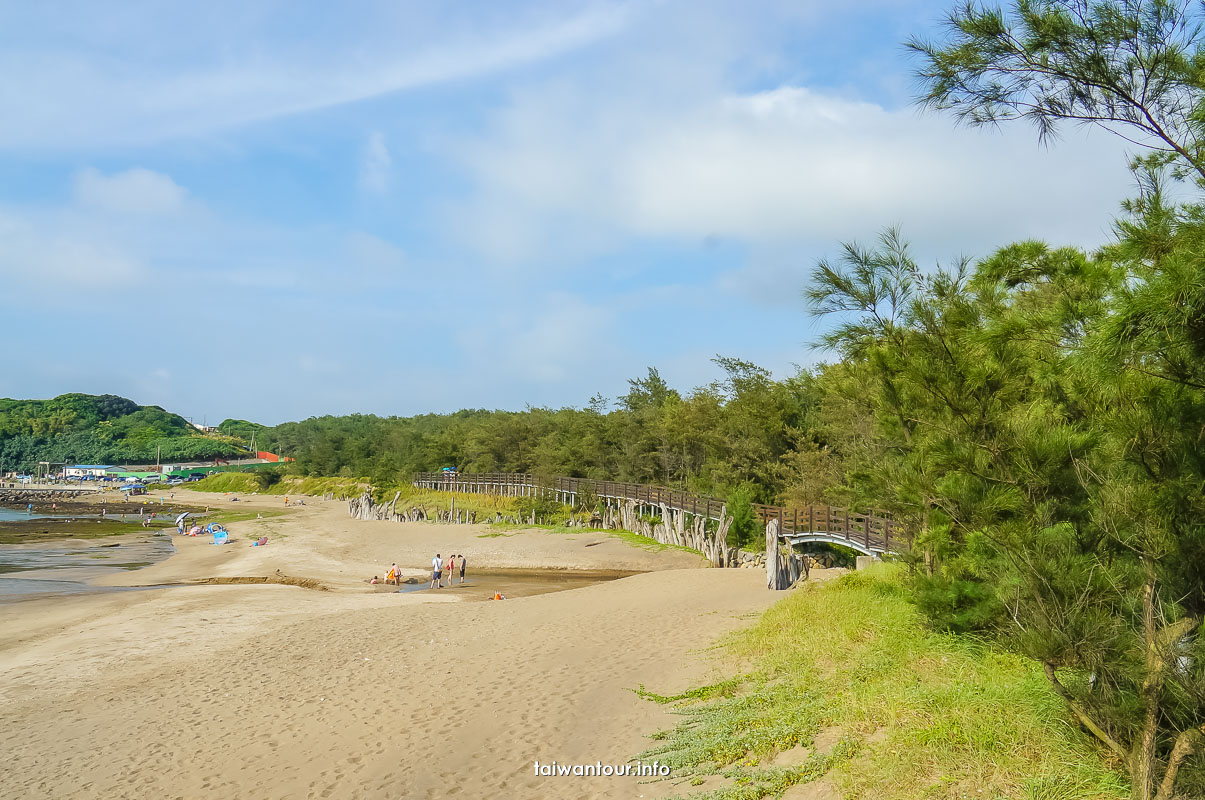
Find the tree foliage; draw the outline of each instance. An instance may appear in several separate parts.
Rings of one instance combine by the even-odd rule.
[[[1029,241],[1011,245],[979,261],[921,269],[893,230],[872,247],[846,246],[840,259],[817,264],[809,296],[814,312],[838,320],[825,342],[841,359],[822,373],[827,393],[820,406],[842,456],[843,492],[881,501],[912,521],[917,533],[911,555],[916,600],[934,624],[951,630],[998,634],[1039,663],[1077,721],[1128,766],[1135,799],[1205,796],[1205,459],[1201,448],[1205,415],[1205,206],[1168,200],[1167,181],[1188,178],[1204,183],[1201,7],[1157,0],[1019,0],[1008,10],[966,4],[954,10],[945,42],[912,41],[927,104],[976,125],[1026,118],[1046,139],[1065,121],[1098,125],[1150,148],[1134,162],[1140,190],[1117,225],[1117,242],[1093,254]]]
[[[0,465],[5,469],[32,470],[41,461],[107,464],[154,463],[157,454],[164,461],[190,461],[245,453],[242,441],[233,437],[203,436],[184,419],[157,406],[140,406],[130,400],[112,395],[67,394],[48,400],[22,400],[0,399]]]
[[[1205,121],[1199,104],[1205,83],[1205,50],[1202,46],[1200,5],[1192,0],[1019,0],[1009,11],[969,2],[956,8],[947,20],[947,38],[937,42],[915,37],[907,45],[921,59],[918,75],[925,90],[920,102],[932,108],[954,112],[957,118],[973,125],[993,124],[1022,118],[1034,124],[1043,140],[1055,134],[1062,122],[1099,126],[1157,152],[1199,178],[1205,178]]]

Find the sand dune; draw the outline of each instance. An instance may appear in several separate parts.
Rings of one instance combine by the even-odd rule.
[[[193,586],[24,603],[6,607],[0,620],[0,742],[7,757],[0,797],[208,798],[653,797],[674,790],[632,778],[537,777],[533,762],[622,763],[650,744],[646,736],[669,721],[661,708],[637,699],[630,690],[640,684],[672,691],[707,677],[715,662],[702,649],[774,600],[756,570],[681,569],[698,561],[684,552],[647,552],[596,533],[563,535],[534,532],[482,539],[483,528],[350,521],[337,503],[311,502],[288,516],[230,526],[242,542],[266,530],[271,544],[262,550],[237,543],[221,548],[190,539],[165,563],[120,576],[127,585],[276,571],[321,579],[334,589],[324,592],[281,586]],[[434,547],[454,548],[480,567],[543,567],[649,569],[657,571],[574,590],[497,602],[457,602],[450,594],[374,594],[360,581],[394,560],[421,572]],[[256,498],[245,507],[278,507],[280,498]]]

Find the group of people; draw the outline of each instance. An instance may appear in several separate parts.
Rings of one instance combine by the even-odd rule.
[[[431,583],[431,588],[442,588],[446,576],[447,585],[451,586],[457,570],[459,570],[460,583],[464,584],[465,578],[467,561],[462,554],[450,555],[446,561],[437,553],[432,562],[433,573]],[[400,586],[402,582],[402,570],[395,561],[391,566],[386,575],[384,581],[386,583]],[[382,581],[375,575],[368,583],[377,584]]]
[[[429,588],[443,588],[445,580],[447,586],[451,586],[458,569],[461,585],[465,582],[467,562],[464,556],[460,554],[452,554],[444,561],[442,554],[437,553],[432,560],[432,576]],[[384,582],[400,586],[402,579],[401,569],[395,561],[391,566],[385,577]],[[500,591],[495,591],[491,599],[498,600],[507,599]],[[376,575],[368,583],[375,585],[382,582]]]
[[[466,567],[466,561],[463,555],[450,555],[445,563],[438,552],[432,560],[432,575],[431,588],[442,588],[442,577],[445,573],[449,587],[451,585],[457,568],[459,567],[460,582],[464,583]]]

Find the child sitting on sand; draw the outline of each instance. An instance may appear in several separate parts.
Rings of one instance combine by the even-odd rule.
[[[377,576],[373,576],[373,578],[369,582],[374,585],[378,584],[379,580]]]

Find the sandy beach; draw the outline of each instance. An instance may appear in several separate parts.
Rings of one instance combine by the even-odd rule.
[[[108,585],[138,586],[188,583],[209,578],[304,577],[324,590],[282,585],[193,585],[31,601],[0,607],[0,741],[7,759],[0,797],[213,798],[658,797],[688,788],[629,777],[540,777],[534,762],[622,764],[651,744],[648,735],[673,721],[661,707],[638,699],[631,690],[641,684],[662,692],[680,690],[719,673],[713,642],[774,602],[760,571],[707,569],[689,552],[644,550],[595,530],[571,534],[519,531],[497,535],[487,527],[353,521],[344,503],[306,498],[306,506],[285,508],[279,496],[229,498],[180,491],[175,502],[278,516],[230,523],[232,544],[217,548],[206,538],[175,537],[178,552],[162,563],[102,579]],[[464,592],[381,593],[363,581],[396,562],[421,579],[434,552],[466,554],[470,569],[637,571],[643,573],[565,591],[493,602],[464,602]],[[267,548],[247,547],[261,534],[270,538]]]

